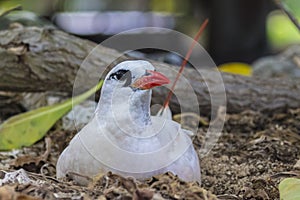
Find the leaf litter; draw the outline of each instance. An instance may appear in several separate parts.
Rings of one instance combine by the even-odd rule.
[[[87,186],[76,185],[71,179],[57,180],[55,176],[55,165],[58,157],[61,152],[76,133],[71,131],[53,130],[48,135],[49,139],[45,139],[30,147],[26,147],[13,153],[0,152],[1,163],[0,180],[4,178],[7,173],[12,173],[23,168],[31,181],[27,183],[14,182],[4,183],[0,190],[0,198],[17,199],[18,195],[25,195],[27,199],[156,199],[232,199],[279,199],[278,185],[282,179],[289,177],[300,177],[300,170],[298,166],[300,155],[300,109],[294,110],[288,110],[284,113],[278,113],[270,114],[251,111],[245,111],[241,113],[227,115],[224,130],[219,140],[209,154],[201,160],[202,185],[200,186],[196,183],[188,183],[180,180],[171,173],[162,174],[145,181],[137,181],[131,178],[126,178],[112,173],[102,174],[97,177]],[[200,128],[194,139],[194,145],[198,151],[204,141],[207,125],[200,123]]]

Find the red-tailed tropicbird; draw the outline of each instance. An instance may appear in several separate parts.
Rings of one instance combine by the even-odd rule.
[[[104,81],[99,102],[93,118],[72,140],[67,148],[63,151],[58,160],[56,169],[58,178],[64,177],[68,174],[76,174],[79,176],[72,176],[78,183],[85,184],[84,176],[92,178],[102,173],[111,172],[125,176],[130,176],[139,179],[145,179],[155,175],[169,171],[179,176],[182,180],[189,181],[198,181],[200,184],[200,171],[199,160],[190,138],[191,132],[181,128],[180,124],[170,119],[163,117],[150,115],[151,88],[169,83],[169,79],[160,73],[156,71],[152,64],[146,61],[140,60],[134,61],[125,61],[117,65],[109,72]]]

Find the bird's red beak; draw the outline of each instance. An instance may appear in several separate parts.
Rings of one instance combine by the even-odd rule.
[[[145,75],[135,81],[131,86],[135,88],[138,88],[143,90],[148,89],[150,89],[154,87],[159,86],[166,84],[168,84],[170,81],[167,77],[160,73],[155,71],[149,70],[147,70]]]

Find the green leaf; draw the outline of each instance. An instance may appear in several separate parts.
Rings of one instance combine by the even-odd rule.
[[[300,41],[300,36],[299,31],[286,15],[280,12],[276,11],[274,11],[268,16],[266,29],[267,29],[268,40],[269,40],[272,47],[280,49],[292,44],[298,44]],[[299,17],[298,20],[300,19]]]
[[[57,104],[43,107],[14,116],[10,118],[2,124],[0,126],[0,150],[9,150],[17,148],[21,148],[23,146],[29,146],[33,144],[39,140],[44,137],[47,132],[59,119],[72,109],[72,105],[76,105],[83,101],[94,93],[101,88],[103,81],[100,81],[98,85],[86,92],[80,95]]]
[[[280,196],[280,200],[293,200],[300,199],[300,179],[294,178],[287,178],[280,182],[279,187]]]
[[[11,12],[11,11],[20,10],[21,10],[21,6],[19,5],[12,5],[14,6],[8,5],[1,5],[0,8],[0,17],[1,17]]]

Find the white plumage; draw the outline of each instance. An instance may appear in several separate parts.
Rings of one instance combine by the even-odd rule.
[[[181,128],[177,122],[158,116],[150,116],[151,88],[168,83],[169,81],[166,77],[159,73],[154,71],[154,67],[147,61],[138,60],[136,61],[124,61],[112,69],[106,77],[102,88],[101,95],[94,117],[72,140],[69,145],[62,153],[59,158],[57,165],[57,178],[64,177],[68,173],[78,174],[92,178],[98,174],[110,171],[125,176],[131,176],[141,180],[165,172],[170,171],[186,181],[198,181],[200,184],[200,169],[198,157],[191,140],[189,136],[190,132]],[[76,181],[82,184],[86,183],[79,177],[73,176]]]

